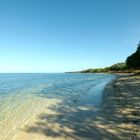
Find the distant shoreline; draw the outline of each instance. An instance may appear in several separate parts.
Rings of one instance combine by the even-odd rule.
[[[76,73],[83,74],[112,74],[125,75],[131,75],[135,73],[133,72],[64,72],[67,73],[74,73],[78,74]]]

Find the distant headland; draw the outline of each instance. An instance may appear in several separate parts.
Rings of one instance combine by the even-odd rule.
[[[80,71],[68,72],[69,73],[138,73],[136,74],[140,73],[140,41],[137,46],[137,50],[134,53],[127,57],[125,62],[118,63],[116,64],[111,65],[113,66],[102,68],[91,68],[84,70]]]

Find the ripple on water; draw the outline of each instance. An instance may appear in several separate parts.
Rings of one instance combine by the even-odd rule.
[[[67,109],[64,107],[66,103],[68,108],[75,107],[78,105],[79,109],[84,110],[83,111],[99,104],[101,99],[100,100],[102,90],[105,85],[115,76],[112,75],[100,74],[0,74],[0,130],[0,139],[4,140],[3,138],[7,139],[14,135],[19,128],[30,118],[46,106],[48,99],[58,99],[64,102],[57,107],[57,109],[62,109],[60,108]]]

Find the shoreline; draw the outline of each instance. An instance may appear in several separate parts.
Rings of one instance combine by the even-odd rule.
[[[139,140],[140,138],[140,94],[140,75],[134,75],[130,74],[132,75],[120,75],[114,80],[107,85],[104,91],[103,96],[103,105],[102,103],[103,109],[102,108],[103,117],[104,115],[107,119],[106,125],[107,125],[112,128],[119,137],[115,137],[119,140],[129,139],[132,140]]]
[[[51,104],[51,102],[49,98],[46,103],[47,104],[49,105],[47,106],[37,114],[29,120],[23,126],[18,132],[12,140],[27,140],[25,139],[32,140],[92,140],[95,135],[100,139],[100,131],[98,127],[96,127],[97,123],[96,122],[100,110],[100,106],[96,105],[101,98],[102,97],[102,93],[106,85],[110,80],[108,80],[112,77],[109,78],[109,77],[99,84],[95,86],[90,86],[94,89],[90,92],[82,95],[76,95],[76,99],[72,100],[68,98],[70,100],[65,100],[65,98],[58,98],[61,100],[56,101],[54,97],[54,104]],[[99,136],[96,135],[99,134]]]
[[[43,98],[43,100],[40,98],[38,103],[38,97],[36,103],[41,105],[37,105],[38,109],[32,114],[33,116],[22,123],[15,131],[15,136],[10,140],[98,140],[102,139],[113,140],[140,140],[140,105],[139,100],[140,102],[140,76],[136,75],[129,74],[117,74],[115,79],[108,83],[103,89],[101,95],[101,101],[99,107],[93,105],[87,104],[80,104],[81,101],[88,98],[88,93],[84,96],[76,96],[77,99],[72,102],[68,102],[64,99],[58,98],[60,99],[54,98]],[[102,84],[97,86],[98,89],[101,90]],[[94,96],[91,96],[89,99],[93,100]],[[94,93],[94,89],[91,93],[92,94]],[[18,120],[20,124],[20,120]]]

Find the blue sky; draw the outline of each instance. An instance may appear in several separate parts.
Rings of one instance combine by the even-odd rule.
[[[0,72],[61,72],[70,71],[109,66],[115,63],[125,61],[126,57],[136,50],[136,46],[140,38],[140,0],[11,0],[0,0]]]

